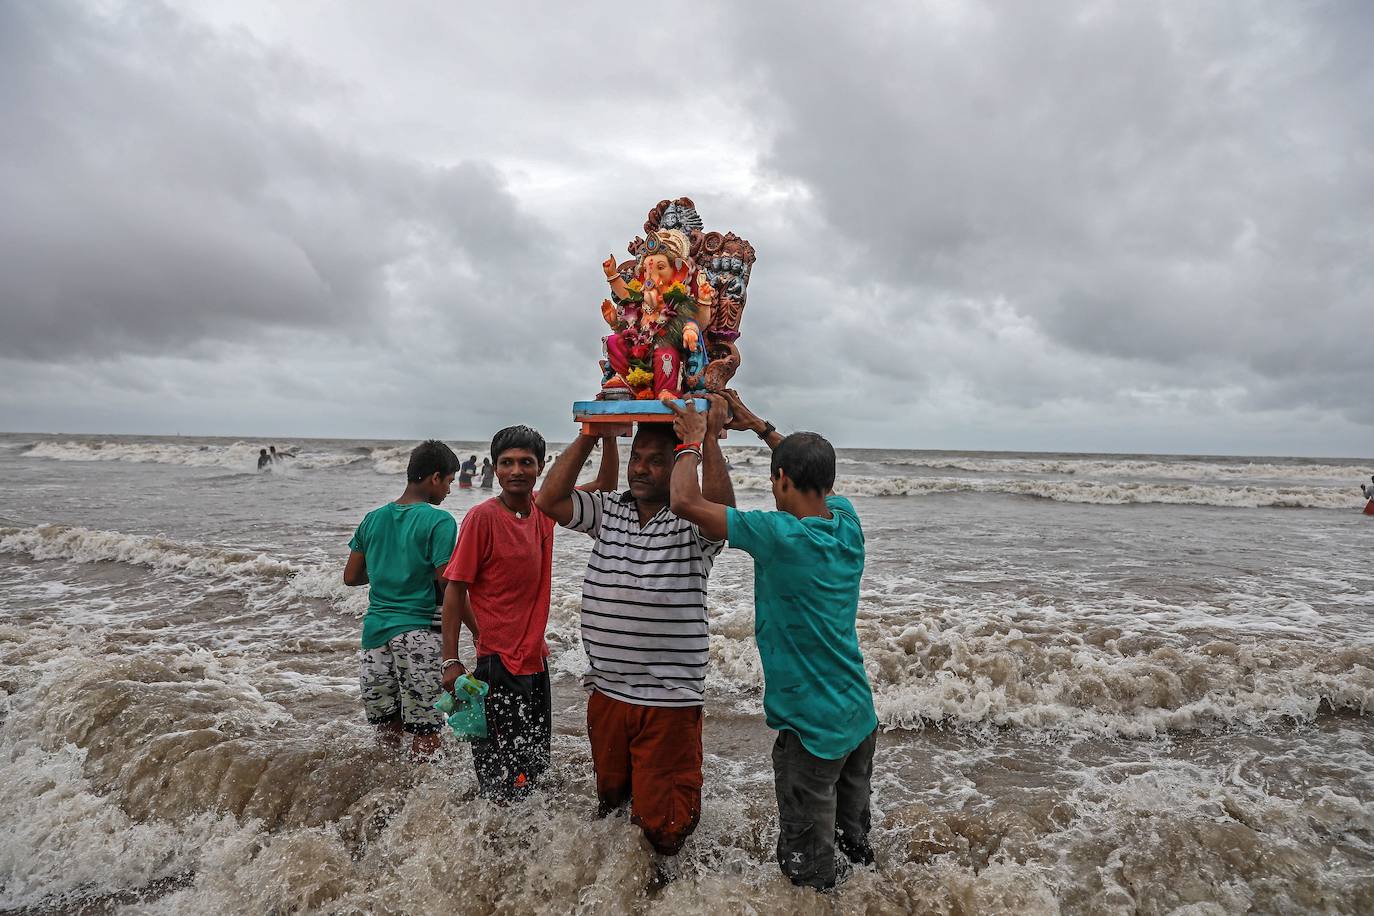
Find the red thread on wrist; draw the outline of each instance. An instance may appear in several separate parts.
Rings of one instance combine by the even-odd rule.
[[[676,452],[680,452],[691,449],[692,450],[699,450],[702,446],[702,442],[691,442],[675,446],[674,451]]]

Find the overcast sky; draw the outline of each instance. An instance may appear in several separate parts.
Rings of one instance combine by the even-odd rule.
[[[658,199],[692,196],[709,227],[750,238],[759,253],[743,323],[740,393],[782,429],[815,428],[847,446],[1374,456],[1374,4],[1360,2],[729,3],[597,5],[599,16],[545,3],[65,3],[0,1],[0,429],[23,431],[481,439],[513,421],[535,424],[554,440],[570,435],[570,403],[597,391],[603,258],[623,251]]]

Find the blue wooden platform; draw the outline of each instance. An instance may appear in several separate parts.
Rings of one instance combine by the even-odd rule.
[[[656,399],[651,400],[628,400],[610,401],[594,400],[573,402],[573,417],[578,420],[589,417],[612,417],[621,418],[626,416],[655,415],[671,418],[674,414],[669,407]],[[693,398],[697,411],[705,413],[710,405],[704,398]],[[685,400],[680,399],[675,402],[678,406],[685,406]]]
[[[671,423],[674,415],[669,406],[656,399],[651,400],[579,401],[573,403],[574,420],[580,423],[584,435],[633,436],[635,423]],[[697,411],[704,413],[709,409],[709,402],[702,398],[693,398]],[[680,399],[675,402],[678,406],[684,406],[686,402]]]

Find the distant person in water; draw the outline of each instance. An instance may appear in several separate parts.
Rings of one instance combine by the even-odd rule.
[[[269,446],[271,460],[274,464],[280,462],[283,458],[292,457],[296,457],[293,450],[283,449],[279,451],[275,445]]]
[[[488,490],[493,489],[494,466],[490,458],[484,458],[481,473],[481,477],[480,488]]]
[[[269,454],[267,449],[260,449],[260,453],[257,462],[257,471],[270,470],[273,459]]]
[[[1365,497],[1368,499],[1374,500],[1374,475],[1371,475],[1371,484],[1367,485],[1361,483],[1361,490]]]
[[[469,459],[463,462],[459,470],[458,483],[460,489],[465,489],[472,488],[472,482],[477,470],[476,456],[472,455]]]
[[[410,736],[410,752],[418,758],[430,757],[440,746],[444,715],[432,707],[441,692],[441,616],[436,607],[436,583],[442,584],[441,574],[452,555],[458,529],[453,515],[437,507],[448,496],[460,461],[445,443],[431,439],[414,448],[409,458],[406,487],[398,499],[368,513],[355,531],[343,577],[346,586],[370,585],[369,606],[363,620],[360,665],[361,696],[368,722],[376,726],[381,744],[399,750],[404,736]]]

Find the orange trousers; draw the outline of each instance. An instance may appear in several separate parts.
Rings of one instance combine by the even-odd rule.
[[[699,822],[702,779],[702,707],[659,707],[630,704],[593,691],[588,701],[587,724],[595,772],[600,812],[603,816],[630,803],[632,821],[640,827],[655,850],[663,855],[675,855]]]

